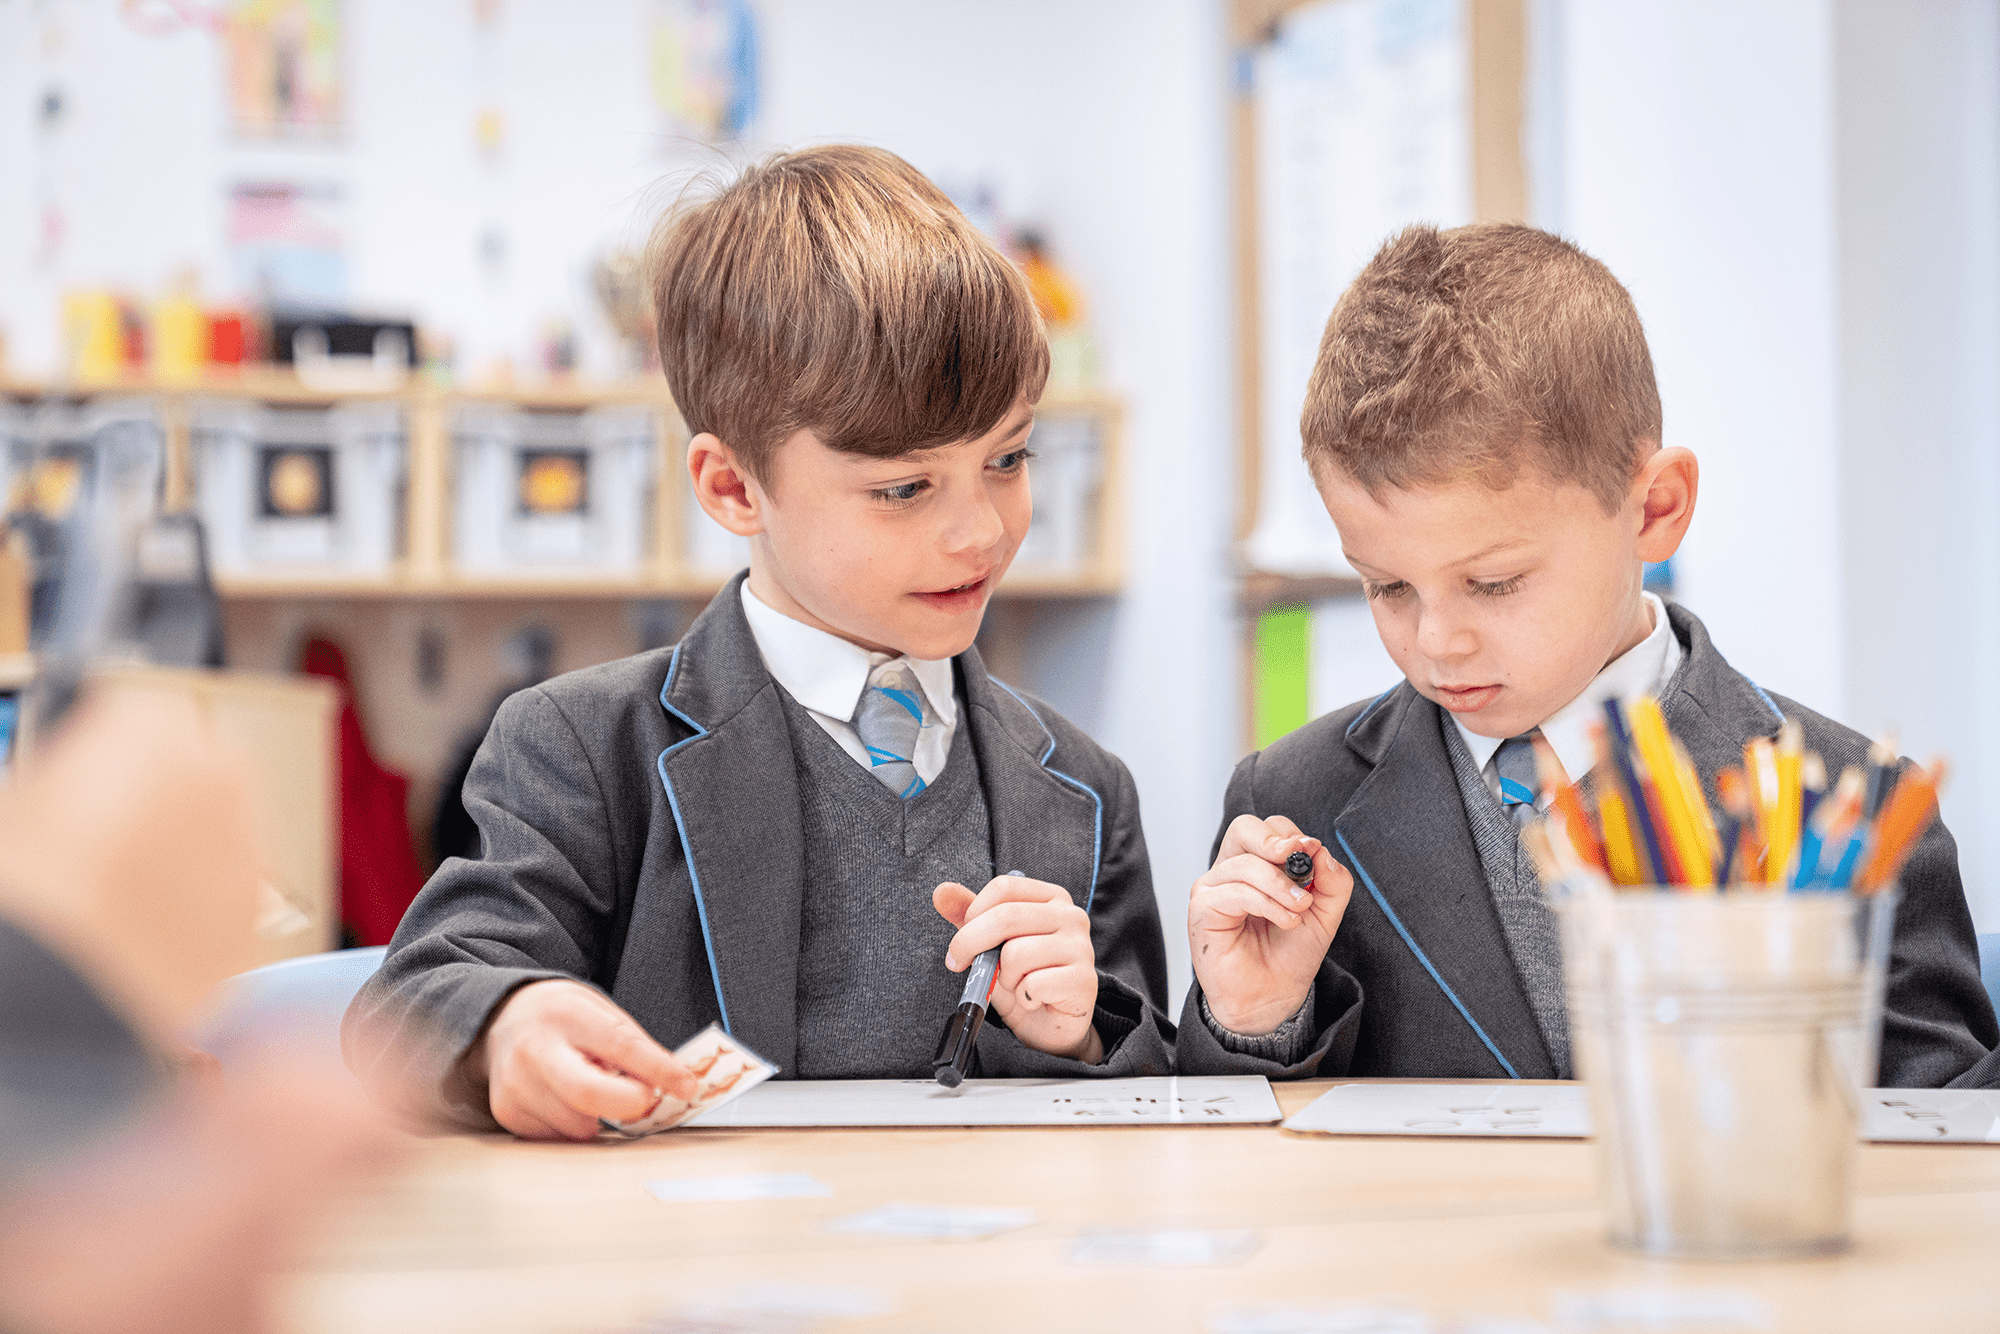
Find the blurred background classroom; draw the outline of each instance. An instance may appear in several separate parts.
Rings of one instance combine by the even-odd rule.
[[[1669,441],[1697,451],[1705,487],[1691,538],[1654,584],[1697,610],[1733,662],[1769,689],[1958,765],[1944,802],[1982,931],[2000,921],[2000,415],[2000,4],[1985,0],[261,0],[0,0],[0,478],[9,512],[0,566],[0,747],[20,729],[13,692],[51,662],[178,673],[259,757],[275,889],[264,931],[272,957],[382,940],[426,871],[469,836],[454,784],[498,697],[537,678],[675,640],[742,555],[685,497],[680,426],[652,358],[635,256],[661,207],[690,175],[782,146],[859,139],[909,158],[1027,267],[1051,325],[1055,368],[1036,432],[1036,527],[990,612],[981,647],[999,674],[1043,695],[1129,763],[1138,781],[1178,996],[1188,980],[1181,920],[1234,762],[1256,744],[1397,680],[1297,456],[1297,412],[1321,324],[1347,277],[1402,222],[1522,219],[1566,234],[1606,261],[1633,291],[1653,342]],[[118,568],[79,555],[81,516],[124,505]],[[66,621],[53,591],[88,574],[121,583],[119,597]]]

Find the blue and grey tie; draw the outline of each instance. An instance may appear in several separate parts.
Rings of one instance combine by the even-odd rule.
[[[922,689],[906,659],[896,658],[873,669],[852,721],[867,752],[874,777],[904,800],[923,791],[926,785],[913,764],[915,744],[924,722],[925,701]]]
[[[1518,829],[1524,826],[1537,814],[1535,804],[1539,785],[1533,741],[1540,734],[1538,729],[1526,734],[1508,739],[1501,744],[1495,755],[1495,763],[1500,782],[1502,807]]]

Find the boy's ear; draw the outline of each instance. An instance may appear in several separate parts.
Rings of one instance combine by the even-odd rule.
[[[762,489],[721,438],[712,433],[703,432],[694,436],[688,444],[687,465],[695,498],[705,513],[731,533],[745,537],[755,536],[764,530],[763,511],[768,502]]]
[[[1683,539],[1693,516],[1698,490],[1698,463],[1692,451],[1678,447],[1659,450],[1646,461],[1633,487],[1642,497],[1641,525],[1638,534],[1637,555],[1648,563],[1662,562],[1674,554]]]

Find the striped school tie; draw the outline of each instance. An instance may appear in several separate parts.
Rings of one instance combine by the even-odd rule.
[[[915,743],[924,721],[925,701],[922,689],[906,660],[898,657],[872,670],[852,720],[859,738],[867,751],[873,776],[904,800],[923,791],[926,785],[913,764]]]
[[[1537,814],[1535,805],[1538,789],[1538,776],[1533,740],[1540,735],[1539,728],[1529,733],[1508,739],[1501,744],[1495,755],[1495,763],[1500,782],[1502,807],[1517,828],[1523,827]]]

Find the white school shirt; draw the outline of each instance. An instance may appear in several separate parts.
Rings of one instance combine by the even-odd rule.
[[[851,721],[873,670],[896,656],[871,651],[772,609],[753,594],[747,580],[741,586],[741,603],[762,659],[773,677],[802,705],[825,732],[863,768],[873,764]],[[927,712],[911,758],[919,777],[929,786],[946,765],[957,722],[952,660],[918,660],[905,656],[923,690]]]
[[[1636,645],[1606,666],[1578,696],[1539,725],[1572,783],[1579,781],[1594,766],[1595,754],[1590,738],[1590,722],[1602,718],[1601,701],[1610,696],[1628,699],[1644,694],[1662,696],[1684,654],[1673,632],[1662,599],[1651,593],[1644,593],[1653,621],[1651,632]],[[1501,790],[1495,755],[1505,738],[1492,738],[1473,733],[1453,714],[1452,719],[1489,789],[1498,797]],[[1549,795],[1538,796],[1538,809],[1546,809]]]

